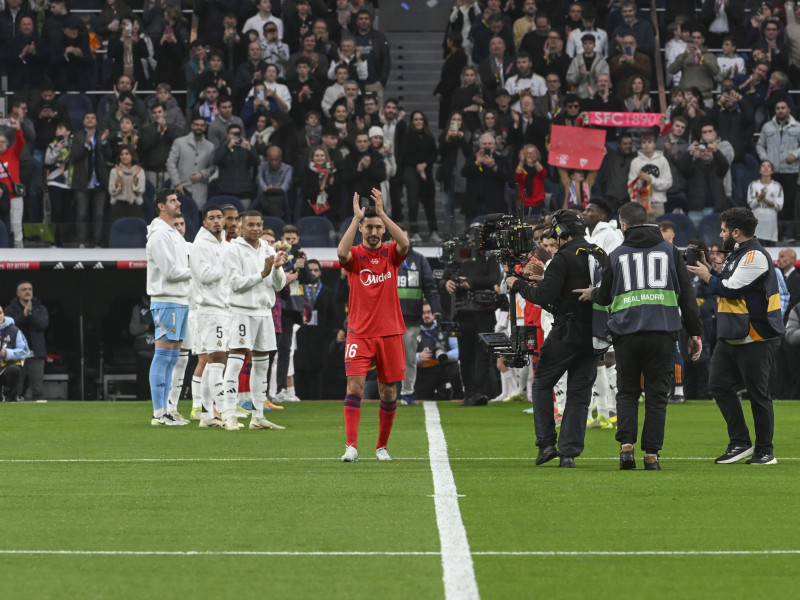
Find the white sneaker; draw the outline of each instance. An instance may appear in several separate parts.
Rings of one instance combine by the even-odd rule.
[[[376,449],[376,456],[379,461],[391,461],[392,459],[388,453],[385,447],[380,448]]]
[[[190,422],[177,411],[177,410],[170,413],[169,414],[173,419],[184,424],[188,424]]]
[[[225,430],[230,431],[238,431],[240,425],[235,418],[231,417],[231,418],[226,419],[223,426]]]
[[[156,426],[165,425],[165,416],[156,417],[155,414],[151,419],[151,424],[152,426]]]
[[[219,419],[215,418],[210,419],[201,419],[199,425],[200,428],[223,428],[224,426],[223,422]]]
[[[191,409],[190,416],[190,420],[195,421],[199,421],[203,420],[202,417],[202,407],[194,407]]]
[[[254,430],[264,429],[281,430],[285,430],[285,427],[275,424],[267,420],[263,417],[253,417],[249,425],[249,429]]]
[[[277,396],[275,402],[299,402],[301,401],[297,396],[292,393],[287,388],[280,391]]]
[[[443,240],[442,239],[436,231],[433,231],[429,236],[429,242],[435,244],[441,244]]]
[[[341,462],[358,462],[359,458],[358,457],[357,449],[352,446],[347,446],[346,450],[344,454],[341,458]]]
[[[183,420],[179,420],[171,414],[167,414],[162,418],[164,419],[163,424],[169,426],[183,426],[188,425],[188,421],[184,419]]]

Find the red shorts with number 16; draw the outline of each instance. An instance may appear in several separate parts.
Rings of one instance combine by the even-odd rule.
[[[399,335],[365,338],[347,338],[345,350],[345,371],[347,376],[366,376],[374,358],[376,363],[379,383],[390,383],[405,380],[405,357],[403,335]]]

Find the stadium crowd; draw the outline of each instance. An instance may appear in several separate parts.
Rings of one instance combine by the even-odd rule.
[[[539,2],[532,0],[457,0],[446,24],[441,79],[433,92],[439,102],[438,129],[431,127],[425,114],[385,94],[392,62],[387,37],[375,25],[378,12],[370,0],[130,0],[5,0],[0,16],[1,69],[11,95],[0,141],[0,215],[16,248],[24,245],[23,223],[52,223],[54,244],[113,245],[113,223],[131,217],[151,221],[155,191],[171,185],[179,193],[187,223],[198,223],[201,209],[212,202],[282,220],[290,229],[272,233],[296,235],[303,217],[322,217],[334,233],[352,218],[352,194],[368,198],[372,188],[385,190],[392,220],[406,223],[413,244],[436,243],[482,214],[505,211],[504,190],[515,185],[527,219],[536,224],[561,207],[584,213],[589,229],[614,230],[613,216],[625,201],[639,201],[664,228],[693,239],[727,207],[750,207],[759,219],[758,237],[764,244],[791,243],[797,238],[800,129],[791,92],[800,82],[800,5],[734,0],[671,0],[658,15],[658,37],[648,14],[633,1]],[[658,127],[606,127],[606,152],[598,171],[557,169],[547,164],[552,124],[587,129],[590,111],[663,114]],[[481,364],[489,359],[443,332],[438,345],[429,345],[420,362],[434,366],[430,353],[460,351]],[[494,380],[470,368],[463,392],[471,399],[496,393]],[[523,391],[502,364],[503,399]],[[440,299],[425,294],[432,309],[413,317],[424,329],[430,325]],[[653,91],[662,77],[669,92],[664,105]],[[790,284],[785,318],[800,297]],[[796,274],[787,256],[780,268],[787,279]],[[94,103],[87,90],[114,89]],[[692,397],[707,393],[702,374]],[[185,8],[199,17],[193,33]],[[421,203],[428,227],[417,223]],[[454,294],[443,279],[438,292]]]

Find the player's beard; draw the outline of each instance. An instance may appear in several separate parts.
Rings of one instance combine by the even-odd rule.
[[[731,235],[730,237],[723,239],[722,247],[726,252],[730,252],[734,251],[736,242]]]
[[[377,248],[380,244],[381,239],[377,236],[368,236],[364,239],[367,243],[368,247],[372,248],[373,249]]]

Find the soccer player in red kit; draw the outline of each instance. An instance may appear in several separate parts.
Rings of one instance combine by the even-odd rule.
[[[354,194],[353,201],[354,217],[338,246],[337,253],[341,266],[347,271],[350,289],[348,322],[345,352],[345,368],[347,379],[347,393],[344,404],[344,415],[347,445],[342,462],[358,462],[357,441],[361,401],[366,375],[374,358],[377,366],[380,401],[379,418],[379,431],[376,453],[378,460],[387,461],[391,459],[386,449],[396,410],[396,383],[405,378],[405,358],[403,336],[406,330],[400,307],[397,285],[397,270],[410,248],[408,236],[384,213],[382,193],[373,187],[371,194],[375,207],[361,208],[359,194]],[[357,231],[362,231],[363,243],[358,246],[352,246]],[[381,239],[387,231],[395,241],[385,244]]]

